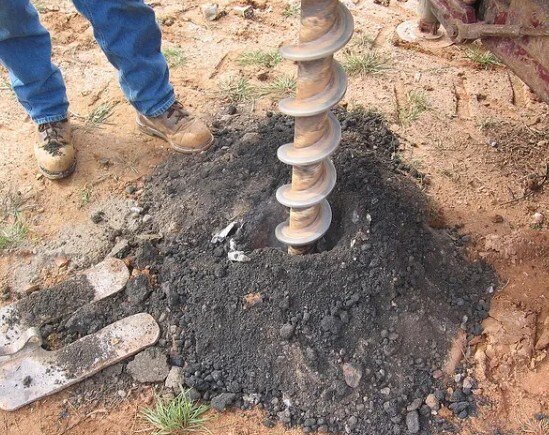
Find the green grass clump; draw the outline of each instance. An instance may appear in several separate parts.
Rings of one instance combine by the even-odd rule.
[[[108,118],[112,115],[115,107],[118,103],[116,102],[111,103],[107,101],[106,103],[102,103],[93,109],[91,113],[87,116],[86,120],[89,124],[96,125],[100,125],[106,122]]]
[[[288,75],[281,75],[269,83],[262,87],[258,89],[257,94],[262,97],[265,96],[269,96],[276,99],[282,98],[294,94],[296,89],[297,83],[295,77]]]
[[[351,41],[351,45],[356,47],[361,50],[367,49],[371,49],[374,43],[374,39],[370,36],[365,34],[361,34],[357,36]]]
[[[16,220],[13,224],[7,225],[0,228],[0,250],[10,248],[15,246],[26,237],[28,233],[28,229],[26,225],[22,222],[20,220]]]
[[[470,47],[465,50],[465,57],[479,66],[484,69],[491,69],[496,67],[502,65],[498,58],[492,53],[488,51],[484,51],[479,48],[475,47]]]
[[[244,66],[253,65],[264,66],[262,67],[272,68],[279,64],[282,60],[281,56],[277,50],[270,51],[266,51],[256,50],[254,51],[248,51],[244,52],[239,56],[238,60],[239,64]]]
[[[223,100],[235,103],[244,102],[253,99],[255,91],[255,89],[246,77],[238,77],[240,78],[231,77],[220,82],[219,85],[221,97]]]
[[[166,48],[163,52],[165,58],[169,66],[173,68],[185,65],[187,61],[187,58],[183,50],[179,47],[173,47],[171,48]]]
[[[399,114],[399,120],[402,125],[408,125],[418,120],[422,113],[429,109],[429,103],[426,95],[424,91],[416,90],[412,90],[407,93],[406,98],[406,102],[404,106],[400,109]]]
[[[293,2],[293,1],[288,3],[285,7],[283,12],[283,16],[288,17],[295,17],[300,15],[301,14],[301,10],[300,3],[298,2]]]
[[[188,397],[188,391],[182,391],[178,396],[171,400],[165,400],[157,397],[155,408],[145,408],[140,415],[154,427],[153,435],[169,435],[177,433],[211,433],[204,425],[210,418],[203,415],[209,410],[209,406],[192,402]]]
[[[357,75],[378,74],[384,72],[390,68],[389,64],[390,60],[387,55],[374,50],[365,52],[351,51],[346,52],[344,56],[343,65],[348,74],[353,75]]]

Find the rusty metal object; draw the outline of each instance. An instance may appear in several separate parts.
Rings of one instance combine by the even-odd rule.
[[[277,227],[276,234],[279,241],[289,246],[289,254],[304,254],[310,252],[315,244],[329,229],[333,213],[326,198],[336,185],[336,170],[329,157],[335,152],[341,139],[341,127],[330,109],[342,99],[347,89],[347,76],[341,65],[334,60],[333,54],[344,47],[352,37],[354,25],[352,16],[346,7],[337,0],[301,0],[301,28],[299,44],[286,46],[281,49],[281,55],[286,59],[298,62],[297,96],[280,102],[280,112],[296,118],[294,142],[280,147],[277,154],[281,161],[293,167],[291,183],[278,189],[277,198],[280,203],[291,209],[289,219]]]
[[[542,100],[549,103],[549,0],[481,0],[474,2],[467,0],[429,0],[432,12],[447,31],[449,37],[456,42],[461,42],[482,39],[485,46],[493,52],[525,82],[530,86]]]
[[[437,35],[440,27],[440,23],[434,14],[432,10],[431,3],[427,0],[420,0],[419,5],[419,19],[418,28],[419,32],[431,35]]]

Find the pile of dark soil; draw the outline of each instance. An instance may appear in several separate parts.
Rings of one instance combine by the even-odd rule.
[[[292,120],[275,115],[259,121],[230,116],[216,124],[217,147],[205,156],[190,158],[172,157],[151,176],[143,196],[143,208],[154,217],[149,231],[163,234],[164,240],[155,246],[147,241],[139,246],[136,263],[157,273],[157,281],[170,312],[165,322],[171,364],[185,367],[185,382],[218,406],[263,407],[269,413],[268,425],[278,419],[287,425],[303,425],[306,432],[342,432],[362,434],[417,433],[436,420],[424,400],[429,393],[436,393],[436,401],[459,403],[452,408],[463,418],[475,410],[470,387],[456,390],[451,397],[436,384],[455,335],[461,328],[471,336],[481,333],[479,322],[486,316],[493,274],[481,264],[467,262],[448,231],[428,228],[432,208],[396,156],[398,142],[378,115],[340,112],[345,137],[334,159],[340,181],[330,198],[335,218],[329,235],[320,245],[321,253],[300,257],[289,257],[273,239],[274,226],[285,218],[286,210],[274,201],[275,189],[288,181],[289,169],[276,159],[276,147],[292,140]],[[237,248],[245,251],[252,261],[232,264],[227,257],[230,243],[211,244],[212,235],[236,219],[244,224],[232,237]]]
[[[149,269],[150,273],[134,276],[121,294],[84,307],[65,320],[42,327],[43,335],[55,338],[54,347],[94,332],[125,316],[144,311],[152,313],[164,329],[158,348],[164,348],[172,366],[184,367],[184,383],[192,388],[193,397],[201,397],[220,410],[228,406],[264,408],[268,414],[265,425],[273,425],[278,420],[289,426],[300,425],[308,432],[371,434],[412,433],[438,429],[448,432],[452,426],[432,413],[443,403],[462,418],[475,412],[472,379],[451,376],[452,392],[445,389],[442,372],[454,338],[461,328],[470,337],[481,333],[480,322],[487,315],[489,291],[496,277],[481,264],[468,262],[460,251],[461,239],[447,230],[434,230],[425,223],[433,220],[433,208],[412,177],[422,177],[398,161],[398,142],[378,115],[339,112],[344,138],[334,160],[340,179],[330,199],[335,217],[329,236],[319,244],[319,254],[290,258],[274,239],[274,227],[285,218],[287,211],[274,200],[275,189],[288,181],[290,170],[276,159],[276,147],[292,139],[293,121],[276,115],[260,120],[228,115],[216,124],[216,148],[202,157],[173,156],[149,178],[140,205],[153,219],[139,228],[140,233],[116,234],[130,240],[130,254],[137,269]],[[212,235],[236,219],[244,224],[229,239],[251,259],[246,263],[231,263],[227,257],[231,242],[211,243]],[[118,395],[129,387],[128,376],[119,364],[112,369],[119,381],[112,385]],[[88,385],[94,391],[105,382],[91,378],[78,388],[84,401]]]

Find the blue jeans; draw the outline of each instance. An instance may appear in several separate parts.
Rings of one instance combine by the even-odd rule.
[[[120,85],[129,102],[141,113],[147,116],[158,116],[165,112],[175,101],[174,91],[169,82],[169,72],[167,63],[161,51],[161,32],[156,22],[153,10],[141,0],[73,0],[77,10],[91,22],[96,40],[113,66],[118,70]],[[8,69],[11,82],[18,99],[35,122],[39,124],[67,119],[68,104],[65,85],[60,71],[51,61],[51,41],[49,33],[40,23],[38,13],[29,0],[0,0],[0,62]]]

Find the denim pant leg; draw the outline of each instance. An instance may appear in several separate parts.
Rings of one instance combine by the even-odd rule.
[[[18,99],[33,120],[39,124],[57,121],[67,118],[68,102],[66,91],[62,76],[59,70],[51,61],[51,40],[48,32],[40,23],[38,13],[29,0],[0,0],[0,61],[8,70],[12,86]]]
[[[72,0],[76,7],[92,24],[96,39],[110,62],[119,72],[120,85],[130,103],[141,113],[147,116],[158,116],[165,112],[175,101],[174,91],[169,81],[169,72],[167,63],[161,51],[161,33],[155,19],[154,11],[141,0]]]

